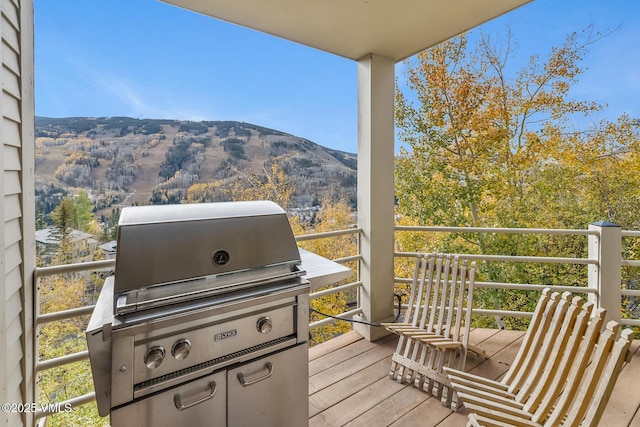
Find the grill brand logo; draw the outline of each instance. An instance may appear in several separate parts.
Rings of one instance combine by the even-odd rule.
[[[228,263],[230,259],[230,257],[229,253],[223,250],[219,250],[215,252],[214,252],[212,256],[212,261],[215,265],[222,266]]]
[[[236,336],[237,334],[237,329],[233,329],[228,331],[217,334],[214,337],[214,341],[218,341]]]

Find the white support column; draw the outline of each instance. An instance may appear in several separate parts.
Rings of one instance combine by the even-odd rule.
[[[372,322],[392,321],[394,307],[393,296],[394,210],[394,81],[395,64],[393,60],[376,54],[370,54],[358,60],[358,193],[357,197],[358,225],[363,229],[361,247],[362,259],[360,276],[364,286],[360,296],[360,305],[363,310],[363,315],[357,319]],[[367,339],[373,341],[389,333],[384,328],[372,327],[356,323],[353,328]]]
[[[589,224],[589,230],[596,230],[599,234],[594,236],[590,235],[588,242],[588,259],[598,259],[597,265],[589,264],[588,269],[588,286],[597,290],[597,305],[607,310],[607,321],[611,320],[620,321],[621,313],[621,265],[622,261],[621,226],[605,221]],[[590,300],[595,299],[590,296]]]

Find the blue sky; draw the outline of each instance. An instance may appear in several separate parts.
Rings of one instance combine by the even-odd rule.
[[[356,64],[352,61],[210,18],[154,0],[35,0],[35,53],[36,115],[52,117],[87,116],[121,116],[199,120],[240,120],[284,131],[336,149],[355,152],[357,148]],[[525,62],[532,53],[546,56],[552,46],[561,44],[566,34],[581,30],[591,23],[600,31],[621,27],[593,46],[582,64],[588,68],[572,92],[575,97],[609,105],[598,117],[614,120],[623,112],[640,119],[640,0],[537,0],[513,12],[484,25],[483,32],[499,35],[509,26],[519,43],[517,55]],[[400,82],[404,78],[402,65],[396,67]]]

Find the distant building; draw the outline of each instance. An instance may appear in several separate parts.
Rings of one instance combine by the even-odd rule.
[[[117,243],[116,239],[111,241],[103,244],[102,243],[99,247],[104,253],[106,257],[106,259],[115,259],[116,255]]]
[[[55,227],[48,227],[40,230],[36,230],[35,235],[37,252],[46,266],[56,253],[60,243]],[[86,261],[86,258],[91,256],[93,249],[97,246],[98,242],[93,235],[78,230],[72,229],[69,235],[71,240],[73,251],[72,258],[75,262]]]

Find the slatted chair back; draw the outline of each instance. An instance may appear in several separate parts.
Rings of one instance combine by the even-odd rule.
[[[554,311],[560,299],[560,294],[556,292],[552,293],[551,288],[544,288],[537,303],[527,330],[524,336],[518,352],[505,375],[499,382],[491,380],[469,373],[458,370],[445,369],[449,379],[462,384],[468,383],[473,387],[480,387],[483,383],[483,388],[490,392],[505,394],[510,394],[509,389],[514,380],[520,377],[524,378],[529,372],[533,359],[526,360],[531,349],[539,346],[542,341],[544,336],[544,332],[548,326]]]
[[[413,384],[441,399],[444,406],[457,407],[457,400],[454,404],[453,391],[449,391],[446,377],[443,372],[444,367],[455,367],[463,371],[469,349],[469,342],[473,294],[473,286],[475,279],[475,264],[461,261],[457,256],[439,254],[430,257],[429,264],[434,263],[435,275],[434,279],[428,282],[426,291],[429,295],[425,301],[430,301],[428,318],[424,327],[427,334],[413,337],[420,343],[420,354]]]
[[[558,363],[556,369],[542,374],[546,376],[539,382],[535,392],[535,397],[529,400],[524,408],[528,412],[534,413],[533,420],[545,420],[554,408],[555,403],[562,392],[568,379],[575,377],[587,362],[587,356],[592,352],[599,333],[602,329],[606,315],[606,310],[602,308],[597,308],[589,318],[593,303],[586,303],[576,319],[574,328],[565,346],[556,353],[557,357],[550,359]]]
[[[473,295],[473,284],[475,280],[475,264],[462,260],[458,256],[445,254],[421,254],[417,256],[413,282],[409,294],[408,307],[405,314],[405,323],[384,323],[388,330],[400,335],[397,348],[392,360],[390,376],[400,382],[408,381],[431,392],[435,390],[445,377],[441,370],[445,366],[456,366],[463,370],[467,355]]]
[[[504,407],[497,409],[488,409],[474,405],[465,405],[470,412],[468,426],[539,426],[594,427],[598,426],[625,361],[629,363],[631,355],[630,348],[634,335],[633,330],[625,329],[616,340],[620,327],[614,320],[608,323],[605,330],[601,332],[598,323],[591,321],[569,367],[570,372],[563,382],[559,397],[552,393],[546,395],[544,403],[533,415],[527,411]],[[551,414],[547,414],[541,407],[552,408]],[[597,315],[594,319],[605,317]]]
[[[443,337],[438,339],[434,337],[434,342],[449,339],[463,342],[463,348],[468,342],[468,335],[464,330],[470,328],[472,304],[467,303],[473,299],[473,283],[475,279],[475,266],[461,260],[456,256],[441,254],[427,255],[429,280],[425,284],[424,300],[421,323],[423,330],[428,334]]]
[[[577,362],[573,367],[564,390],[550,417],[544,424],[548,425],[577,426],[594,426],[598,425],[621,370],[624,362],[630,358],[629,349],[635,333],[629,329],[624,330],[616,341],[620,326],[616,321],[610,321],[605,330],[600,335],[596,346],[591,346],[586,355],[579,354],[585,361],[580,368]]]
[[[576,324],[576,320],[583,304],[582,298],[575,296],[572,300],[572,295],[568,292],[562,294],[562,299],[558,304],[551,323],[550,328],[544,339],[542,347],[534,362],[530,373],[517,393],[516,399],[523,402],[528,401],[530,397],[536,397],[535,393],[539,384],[545,382],[546,378],[557,370],[559,361],[558,355],[563,353],[567,347],[569,338],[573,329]]]
[[[580,393],[575,400],[577,402],[585,402],[589,400],[588,406],[581,425],[588,426],[595,426],[599,425],[618,378],[624,365],[631,362],[633,354],[631,350],[631,345],[635,335],[634,331],[630,329],[625,329],[607,356],[607,360],[599,375],[598,375],[594,365],[588,376],[589,380],[589,384],[585,383],[581,385],[581,389]],[[587,386],[593,393],[588,400],[590,393],[585,390]],[[574,414],[570,413],[567,419]]]
[[[581,297],[574,297],[567,291],[560,297],[556,294],[551,296],[551,304],[546,305],[545,310],[555,306],[549,323],[545,330],[540,346],[531,346],[530,351],[537,356],[532,361],[531,367],[518,388],[514,391],[516,384],[490,383],[474,376],[456,371],[445,370],[453,387],[467,408],[482,413],[489,412],[494,408],[501,408],[503,404],[516,408],[515,413],[519,413],[523,409],[532,413],[549,394],[557,395],[562,387],[563,381],[554,381],[568,376],[567,367],[561,363],[571,364],[573,359],[569,356],[574,354],[584,335],[593,304],[583,304]],[[593,327],[599,330],[603,317],[593,321]]]
[[[503,379],[503,383],[509,384],[509,391],[513,393],[518,391],[522,386],[526,378],[530,373],[534,363],[536,353],[543,344],[546,332],[551,322],[558,303],[560,302],[561,294],[557,292],[552,292],[548,287],[543,290],[537,306],[524,338],[515,359]]]
[[[422,329],[429,314],[429,300],[430,294],[428,290],[432,281],[437,274],[435,270],[435,265],[433,258],[429,258],[428,254],[418,254],[416,258],[416,263],[413,282],[410,290],[409,301],[405,318],[410,320],[411,327]]]
[[[605,315],[605,309],[596,310],[595,315],[589,323],[594,303],[583,304],[583,300],[579,297],[574,297],[567,313],[561,329],[548,356],[543,368],[537,378],[530,378],[522,389],[518,392],[517,398],[526,402],[524,409],[529,412],[533,412],[540,408],[541,413],[551,410],[541,406],[545,400],[555,400],[562,390],[562,385],[569,374],[569,370],[573,363],[580,344],[585,337],[589,338],[593,333],[601,328]],[[590,332],[586,332],[590,323]]]
[[[418,276],[419,278],[416,289],[412,285],[411,294],[413,298],[413,304],[410,303],[406,313],[412,312],[411,322],[412,330],[400,330],[401,337],[399,340],[398,349],[400,349],[400,341],[404,340],[403,353],[397,352],[398,355],[402,354],[403,359],[399,359],[398,357],[392,358],[392,370],[395,363],[399,363],[398,370],[397,381],[402,383],[403,377],[409,382],[414,382],[417,374],[415,369],[411,369],[410,365],[404,361],[415,361],[421,348],[418,342],[413,339],[414,336],[422,335],[426,333],[424,326],[426,320],[429,316],[430,296],[431,283],[438,274],[435,270],[435,263],[429,258],[428,254],[420,254],[417,256],[416,267],[419,271]]]
[[[563,325],[559,331],[552,327],[547,332],[549,340],[544,340],[554,342],[552,351],[547,354],[543,351],[539,353],[540,359],[537,364],[545,367],[535,369],[523,388],[516,394],[505,394],[500,397],[493,396],[485,390],[481,393],[475,392],[469,384],[461,385],[454,379],[453,384],[468,411],[478,416],[502,422],[524,419],[534,424],[543,423],[556,408],[558,397],[567,391],[567,386],[584,368],[594,347],[606,313],[604,309],[597,309],[593,318],[589,319],[592,307],[591,303],[583,305],[581,298],[575,296],[562,321]],[[559,303],[556,313],[562,309]],[[528,387],[531,393],[526,392]]]
[[[395,354],[402,354],[406,357],[415,345],[414,341],[410,340],[410,331],[420,330],[420,319],[426,315],[422,301],[424,294],[425,278],[426,280],[428,262],[426,254],[417,254],[412,282],[410,287],[408,305],[404,317],[405,322],[395,323],[382,323],[388,330],[396,334],[400,335]],[[404,372],[404,368],[396,362],[392,360],[390,372],[390,377],[393,378],[397,375],[397,381],[402,382]]]
[[[509,387],[510,393],[517,393],[520,399],[526,399],[530,392],[531,385],[538,381],[546,363],[549,358],[564,323],[571,301],[571,295],[568,291],[561,295],[556,304],[549,304],[548,308],[555,307],[553,310],[545,311],[546,316],[543,321],[544,327],[539,332],[524,360],[524,365]]]

